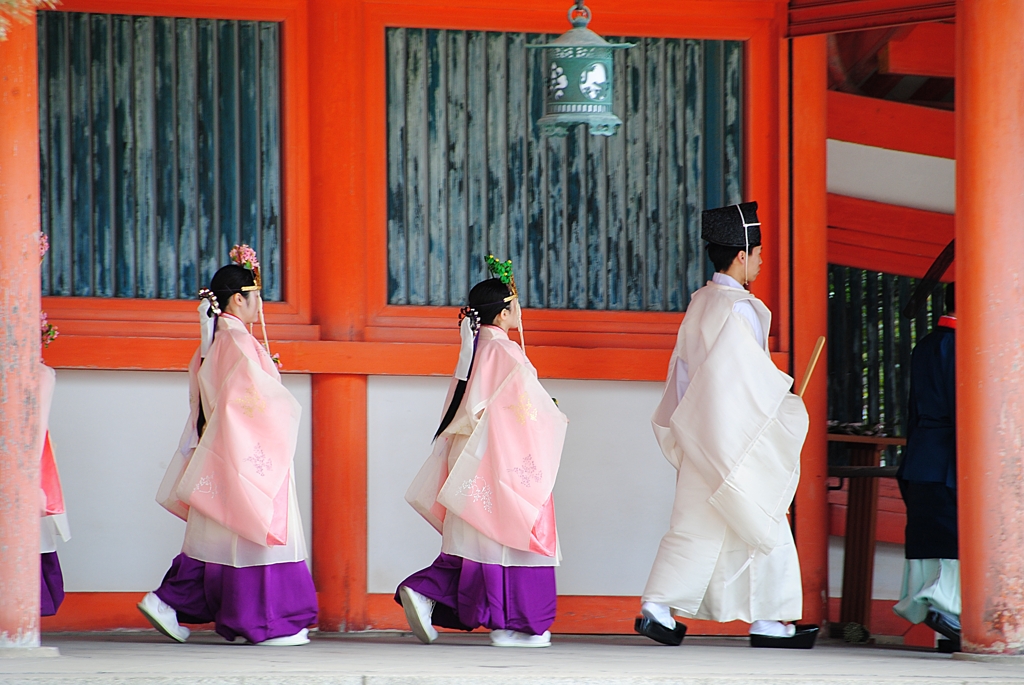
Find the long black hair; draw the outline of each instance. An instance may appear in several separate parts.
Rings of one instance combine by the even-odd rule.
[[[210,283],[210,289],[215,295],[222,313],[227,311],[227,306],[232,296],[237,293],[243,293],[242,288],[252,286],[256,283],[252,271],[236,264],[229,264],[220,268],[214,275]]]
[[[492,324],[502,311],[511,307],[511,301],[505,301],[511,294],[510,288],[498,278],[492,278],[479,283],[472,288],[469,295],[469,306],[477,312],[481,324]],[[457,384],[450,403],[435,434],[435,439],[451,424],[462,402],[467,386],[468,380],[459,380]],[[476,345],[474,342],[474,362],[475,358]],[[472,373],[472,362],[469,369]]]
[[[242,287],[251,286],[255,284],[253,272],[237,264],[230,264],[222,267],[216,272],[211,280],[209,290],[213,292],[217,300],[217,305],[221,312],[226,312],[227,306],[232,296],[237,293],[243,293]],[[203,407],[202,399],[200,397],[199,406],[199,413],[197,421],[197,432],[201,438],[203,434],[207,423]],[[211,317],[216,315],[212,309],[208,312]],[[214,337],[216,334],[216,325],[214,325]]]

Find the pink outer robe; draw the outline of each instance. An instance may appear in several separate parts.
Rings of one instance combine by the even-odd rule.
[[[290,530],[296,530],[296,521],[288,521],[295,513],[291,481],[301,410],[299,403],[281,383],[279,371],[260,343],[249,333],[240,319],[224,314],[218,320],[216,336],[205,359],[200,360],[198,349],[189,366],[192,411],[186,432],[158,492],[157,502],[192,525],[195,513],[238,536],[265,548],[288,544]],[[200,396],[207,421],[202,437],[198,438],[196,430]]]
[[[55,390],[56,374],[55,370],[40,363],[40,424],[39,437],[41,449],[40,475],[42,524],[41,529],[41,553],[48,553],[56,551],[56,536],[65,541],[71,540],[62,486],[56,463],[48,426],[49,415]]]
[[[56,374],[52,368],[42,365],[41,372],[40,395],[40,415],[44,420],[40,421],[41,449],[40,480],[43,493],[43,516],[49,516],[66,513],[61,483],[55,460],[48,428],[48,421],[49,413],[55,388]]]
[[[433,452],[412,483],[405,499],[444,536],[442,551],[483,563],[500,563],[504,565],[557,565],[558,547],[552,491],[559,466],[568,421],[539,382],[536,371],[523,352],[500,328],[484,325],[479,334],[473,368],[460,409],[452,422],[435,442]]]

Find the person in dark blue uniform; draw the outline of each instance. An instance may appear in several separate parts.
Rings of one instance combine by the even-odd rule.
[[[901,598],[894,608],[894,612],[913,623],[924,623],[951,641],[947,648],[958,650],[960,638],[960,584],[958,554],[956,447],[955,333],[954,285],[948,284],[945,291],[945,316],[941,317],[936,328],[917,343],[911,359],[911,383],[908,412],[907,443],[897,477],[907,511],[905,538],[906,558]]]

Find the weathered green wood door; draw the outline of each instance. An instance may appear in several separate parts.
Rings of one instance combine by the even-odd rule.
[[[472,284],[486,277],[483,257],[490,253],[515,261],[525,306],[553,308],[682,311],[707,277],[706,260],[699,237],[700,211],[743,199],[742,42],[610,37],[637,45],[615,56],[616,113],[625,123],[615,138],[593,137],[580,126],[565,139],[543,139],[535,122],[543,115],[545,51],[525,48],[553,37],[535,34],[392,28],[387,30],[388,176],[388,297],[391,304],[444,305],[463,303]]]
[[[282,299],[281,251],[280,72],[280,31],[278,23],[113,15],[44,11],[38,13],[42,227],[53,246],[43,265],[43,295],[190,299],[226,261],[232,244],[245,242],[255,246],[264,265],[264,299]]]

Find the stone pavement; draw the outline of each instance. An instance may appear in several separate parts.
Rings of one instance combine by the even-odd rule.
[[[932,652],[856,646],[824,640],[812,651],[752,649],[740,638],[688,638],[680,648],[662,647],[637,636],[555,636],[552,648],[536,650],[492,648],[485,634],[443,634],[435,645],[423,646],[407,633],[315,634],[312,644],[303,647],[275,648],[226,643],[213,633],[196,633],[186,645],[175,644],[151,631],[44,635],[43,644],[60,648],[60,658],[0,659],[0,683],[7,685],[89,684],[160,685],[195,683],[223,685],[548,685],[638,685],[642,684],[719,685],[917,684],[922,683],[999,685],[1013,683],[1024,685],[1024,662],[979,663],[960,661]]]

